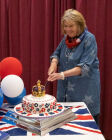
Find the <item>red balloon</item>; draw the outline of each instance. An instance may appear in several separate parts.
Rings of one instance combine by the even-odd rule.
[[[8,57],[4,59],[3,59],[0,64],[0,76],[2,79],[6,76],[12,74],[20,76],[22,73],[22,65],[20,61],[16,58],[12,57]]]

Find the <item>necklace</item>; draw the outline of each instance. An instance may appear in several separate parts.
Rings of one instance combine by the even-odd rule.
[[[72,49],[70,49],[66,48],[65,53],[65,57],[69,58],[72,54],[73,53]]]

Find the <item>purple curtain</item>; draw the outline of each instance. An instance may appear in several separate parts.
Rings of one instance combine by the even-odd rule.
[[[60,21],[63,14],[64,10],[71,8],[74,8],[80,11],[84,16],[87,22],[88,29],[95,34],[98,46],[98,56],[100,61],[101,81],[101,116],[100,127],[103,133],[108,140],[112,140],[112,113],[111,115],[112,110],[111,106],[112,96],[112,85],[111,87],[112,79],[112,66],[111,62],[112,52],[112,26],[111,28],[112,22],[111,9],[112,1],[110,0],[107,1],[105,0],[100,1],[96,0],[92,1],[88,0],[0,0],[0,61],[6,57],[11,56],[18,58],[21,62],[23,66],[23,72],[21,78],[23,79],[25,86],[27,90],[27,94],[30,94],[32,87],[36,82],[39,78],[44,85],[47,78],[47,73],[50,63],[49,58],[52,53],[55,49],[59,43],[62,37],[60,27]],[[47,93],[51,94],[56,96],[56,82],[49,84],[47,88]]]

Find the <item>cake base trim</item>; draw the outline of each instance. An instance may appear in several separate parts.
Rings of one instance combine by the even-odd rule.
[[[60,104],[57,103],[56,108],[56,109],[47,113],[43,112],[45,113],[34,114],[25,112],[24,110],[23,112],[22,103],[19,104],[14,107],[14,109],[15,113],[20,116],[31,118],[38,118],[51,117],[59,114],[63,112],[64,110],[64,106]]]

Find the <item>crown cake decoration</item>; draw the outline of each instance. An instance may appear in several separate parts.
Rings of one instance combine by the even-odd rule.
[[[38,79],[36,86],[35,84],[32,88],[32,95],[36,97],[40,97],[45,96],[45,86],[41,85],[41,81],[39,80]]]

